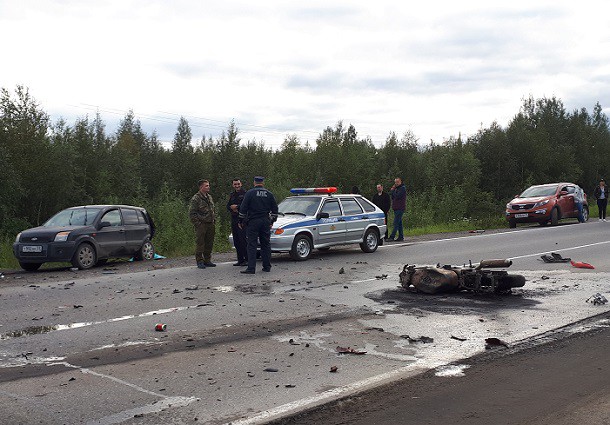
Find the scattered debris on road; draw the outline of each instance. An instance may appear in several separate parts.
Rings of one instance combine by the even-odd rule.
[[[467,338],[458,337],[453,335],[451,335],[450,338],[456,340],[460,341],[462,342],[467,340]]]
[[[592,269],[596,268],[595,267],[588,263],[584,262],[578,262],[570,261],[571,265],[576,268]]]
[[[366,354],[366,351],[362,351],[356,350],[350,347],[345,347],[337,346],[336,351],[340,354],[350,354],[361,355]]]
[[[604,296],[599,293],[596,293],[587,299],[586,302],[590,302],[594,305],[603,305],[609,302],[608,301]]]
[[[336,373],[338,371],[338,367],[334,365],[332,367],[331,365],[330,372],[331,373]]]
[[[155,331],[162,332],[166,331],[167,327],[167,325],[163,323],[159,323],[155,325]]]
[[[541,280],[546,280],[550,279],[550,277],[546,275],[542,275],[541,278]]]
[[[486,231],[483,229],[480,229],[476,230],[470,230],[469,233],[476,233],[478,234],[483,233]]]
[[[507,348],[510,346],[506,342],[497,338],[493,337],[488,337],[490,338],[485,338],[485,342],[486,344],[485,349],[489,349],[494,346],[502,346]]]
[[[276,368],[273,368],[270,367],[266,368],[262,371],[269,372],[278,372],[280,371]]]
[[[469,265],[459,266],[448,265],[426,266],[405,265],[399,277],[402,286],[407,289],[412,285],[417,291],[429,294],[434,294],[446,292],[456,292],[462,290],[467,290],[476,293],[490,292],[498,294],[505,294],[510,293],[512,288],[523,287],[525,283],[525,277],[521,275],[511,274],[503,270],[486,270],[490,268],[508,268],[513,262],[509,260],[499,259],[481,261],[478,266]]]
[[[559,254],[554,252],[549,255],[550,254],[545,254],[541,256],[541,259],[546,263],[563,263],[570,262],[572,258],[564,257],[563,257]]]
[[[384,280],[388,278],[388,274],[383,274],[381,275],[375,276],[376,279],[380,280]]]
[[[418,338],[413,338],[408,335],[401,335],[401,338],[406,339],[411,343],[430,343],[434,342],[434,339],[430,337],[425,336],[421,336]]]
[[[342,266],[340,270],[339,269],[339,274],[344,274],[345,272],[344,268]]]

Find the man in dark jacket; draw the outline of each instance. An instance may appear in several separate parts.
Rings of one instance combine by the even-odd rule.
[[[240,179],[236,178],[232,182],[233,190],[227,203],[227,209],[231,216],[231,228],[233,237],[233,241],[237,255],[237,262],[232,265],[236,266],[247,266],[246,228],[240,228],[238,224],[239,208],[245,196],[246,192],[242,187],[242,183]]]
[[[609,191],[604,179],[601,179],[599,185],[595,188],[594,192],[594,196],[597,201],[599,212],[599,221],[606,221],[606,212],[608,201]]]
[[[209,193],[210,189],[209,181],[203,179],[198,181],[199,190],[192,198],[189,207],[189,216],[190,220],[194,226],[196,235],[196,262],[198,268],[203,269],[217,266],[211,260],[211,256],[213,247],[215,232],[215,219],[216,213],[213,199]]]
[[[263,272],[271,272],[271,262],[270,231],[273,222],[277,219],[278,207],[274,195],[263,187],[264,178],[259,176],[254,178],[254,187],[247,191],[239,210],[239,219],[243,228],[243,224],[247,219],[247,246],[248,266],[246,270],[241,271],[241,273],[248,274],[255,274],[256,262],[257,241],[260,241],[262,265]]]
[[[388,226],[387,228],[388,220],[388,213],[391,206],[391,198],[388,193],[383,191],[383,185],[378,183],[376,187],[377,191],[372,198],[372,202],[384,212],[385,217],[386,231],[384,237],[386,240],[388,237]]]
[[[392,201],[392,208],[394,212],[394,217],[393,228],[389,239],[393,241],[397,231],[398,231],[398,237],[396,241],[404,241],[402,218],[406,207],[406,188],[401,178],[397,177],[394,184],[391,189],[390,194]]]

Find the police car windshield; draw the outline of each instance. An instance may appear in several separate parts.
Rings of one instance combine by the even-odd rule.
[[[311,216],[315,215],[319,206],[322,197],[312,197],[308,196],[306,197],[291,197],[287,198],[281,202],[278,206],[279,213],[286,215],[293,214],[303,215],[307,216]]]
[[[59,227],[72,226],[76,226],[91,225],[101,208],[74,208],[64,210],[58,213],[47,221],[43,226],[48,227],[61,226]]]

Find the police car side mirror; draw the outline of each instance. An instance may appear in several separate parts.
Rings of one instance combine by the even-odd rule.
[[[108,221],[104,221],[100,222],[100,223],[98,227],[98,229],[101,229],[107,227],[111,227],[111,223]]]
[[[321,212],[316,215],[316,219],[319,220],[323,218],[329,218],[330,216],[328,212]]]

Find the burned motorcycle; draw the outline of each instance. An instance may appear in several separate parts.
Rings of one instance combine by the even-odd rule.
[[[471,262],[468,266],[439,265],[435,266],[425,266],[405,265],[399,276],[401,284],[404,288],[408,288],[412,285],[417,291],[429,294],[467,290],[476,293],[488,293],[503,294],[510,293],[512,288],[523,287],[525,283],[525,277],[521,275],[511,274],[504,270],[488,270],[492,268],[508,268],[513,262],[509,260],[496,259],[494,260],[484,260],[474,267]]]

